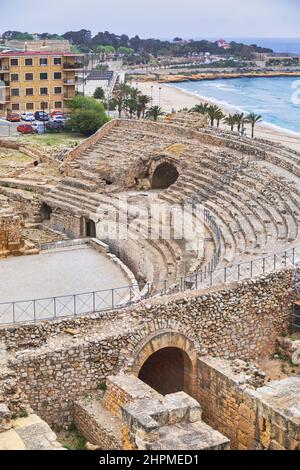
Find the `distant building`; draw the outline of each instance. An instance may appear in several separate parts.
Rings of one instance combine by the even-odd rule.
[[[217,42],[218,47],[227,50],[231,48],[231,45],[223,39],[219,39]]]
[[[32,112],[39,111],[43,108],[48,111],[55,110],[61,110],[68,111],[70,100],[76,96],[78,81],[78,75],[84,70],[84,55],[71,53],[31,51],[0,52],[0,81],[4,83],[5,89],[5,96],[2,96],[0,102],[0,114],[4,115],[11,112],[24,112],[28,111]]]
[[[66,53],[71,51],[71,46],[69,40],[48,40],[50,39],[43,40],[39,39],[39,37],[36,33],[35,38],[37,39],[24,41],[20,40],[9,40],[5,42],[6,48],[12,50],[31,51],[54,52],[64,52]]]

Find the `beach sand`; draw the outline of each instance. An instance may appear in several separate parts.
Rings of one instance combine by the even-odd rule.
[[[179,89],[174,86],[153,82],[137,82],[137,88],[143,93],[153,97],[153,105],[160,105],[165,112],[177,111],[183,108],[190,108],[197,104],[209,101],[190,93]],[[291,132],[274,128],[262,122],[257,124],[255,130],[255,136],[261,138],[266,139],[289,146],[289,147],[300,152],[300,136]],[[224,113],[234,113],[236,112],[228,107],[220,106],[223,110]],[[251,137],[251,126],[246,123],[246,135]],[[224,124],[221,124],[221,127],[228,129],[230,128]]]

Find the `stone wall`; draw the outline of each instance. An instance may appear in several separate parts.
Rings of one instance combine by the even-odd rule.
[[[27,395],[30,404],[36,412],[49,422],[70,422],[73,402],[90,391],[94,390],[110,375],[122,370],[130,371],[140,359],[141,346],[149,343],[151,337],[158,337],[157,346],[165,347],[172,340],[171,346],[185,349],[188,355],[193,347],[194,354],[199,357],[207,354],[229,359],[240,358],[252,359],[262,355],[268,355],[275,351],[276,337],[282,335],[288,328],[291,314],[288,300],[292,274],[289,269],[263,278],[229,286],[225,289],[201,291],[153,299],[146,305],[138,305],[120,311],[106,312],[88,316],[46,322],[35,325],[21,325],[0,329],[0,342],[9,352],[8,365],[16,375],[19,385]]]
[[[73,417],[74,423],[81,434],[84,435],[88,442],[98,446],[101,450],[118,450],[122,449],[122,440],[120,424],[118,419],[106,410],[101,403],[102,397],[97,394],[76,401],[74,405]]]
[[[22,222],[19,216],[11,215],[0,215],[0,258],[11,256],[22,255],[25,251],[25,241],[22,235],[21,230],[22,226]]]
[[[300,449],[300,421],[297,412],[299,405],[300,378],[296,377],[277,382],[273,382],[266,386],[255,389],[247,383],[247,374],[237,371],[226,361],[218,359],[209,359],[201,358],[198,365],[199,369],[198,384],[200,401],[203,412],[203,418],[207,423],[230,439],[232,449],[247,450],[295,450]]]

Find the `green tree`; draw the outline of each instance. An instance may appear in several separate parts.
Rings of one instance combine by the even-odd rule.
[[[164,116],[165,114],[165,112],[163,112],[162,108],[158,106],[153,106],[147,111],[146,116],[149,119],[155,120],[153,121],[157,122],[158,118]]]
[[[246,117],[245,121],[251,123],[252,133],[251,132],[251,137],[254,138],[254,134],[255,124],[262,121],[262,116],[260,115],[256,115],[255,113],[251,113]]]
[[[230,126],[232,132],[233,130],[234,132],[234,127],[237,123],[236,115],[232,115],[230,114],[224,118],[224,123]]]
[[[101,87],[97,87],[93,95],[95,99],[102,100],[105,98],[105,94],[103,88]]]
[[[244,113],[237,113],[235,114],[236,118],[236,121],[238,129],[238,132],[240,132],[243,126],[245,121],[245,117]]]
[[[192,108],[191,108],[190,112],[196,112],[204,115],[205,114],[206,114],[210,105],[208,104],[210,103],[203,103],[196,105]]]
[[[100,102],[90,97],[76,96],[70,103],[71,112],[70,115],[70,119],[68,123],[68,128],[70,128],[77,132],[81,133],[86,136],[90,136],[94,133],[106,123],[109,119],[105,111],[103,103]]]
[[[215,126],[214,125],[215,120],[218,120],[219,114],[220,116],[221,109],[216,105],[210,105],[207,110],[207,113],[209,117],[211,126]]]
[[[143,117],[144,119],[147,106],[151,101],[151,97],[147,96],[149,95],[144,95],[142,94],[138,96],[138,106],[141,112],[142,119]]]
[[[129,113],[130,120],[131,119],[132,119],[134,113],[136,113],[138,109],[138,105],[137,100],[133,98],[130,98],[126,100],[126,107]]]
[[[219,128],[219,126],[221,121],[221,119],[222,121],[225,116],[221,109],[220,109],[216,112],[215,116],[217,123],[217,128]]]
[[[129,55],[134,53],[134,49],[127,47],[122,46],[118,48],[117,51],[120,54]]]

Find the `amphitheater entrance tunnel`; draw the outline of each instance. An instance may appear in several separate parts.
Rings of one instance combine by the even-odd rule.
[[[152,189],[166,189],[174,183],[175,183],[179,176],[179,174],[175,166],[172,164],[168,162],[164,162],[159,165],[155,170],[152,177],[151,186]]]
[[[90,219],[83,217],[81,220],[81,236],[85,237],[94,238],[96,237],[96,225],[94,221]]]
[[[40,210],[40,215],[43,222],[49,221],[52,213],[52,210],[50,206],[49,206],[45,203],[43,203]]]
[[[176,347],[165,347],[153,353],[145,362],[142,366],[138,375],[139,379],[141,380],[163,395],[180,391],[185,391],[186,393],[190,393],[191,380],[191,373],[192,365],[189,356],[182,350]]]

